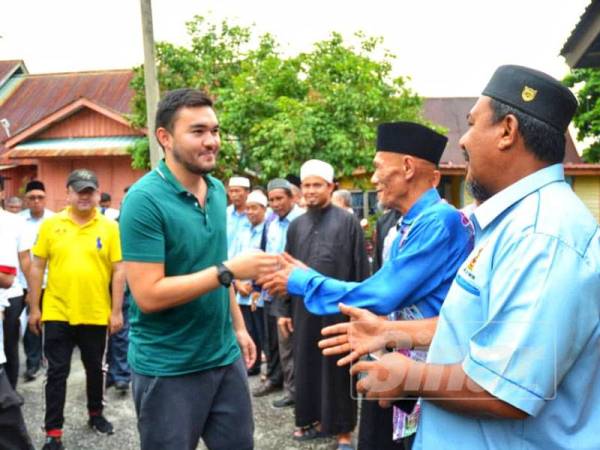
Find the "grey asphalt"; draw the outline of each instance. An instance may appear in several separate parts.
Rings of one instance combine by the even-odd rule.
[[[111,389],[107,389],[105,415],[115,426],[115,434],[111,436],[98,435],[89,429],[87,423],[85,388],[85,375],[77,352],[74,352],[71,373],[68,380],[63,443],[67,450],[130,450],[139,449],[139,445],[134,408],[130,393],[122,395]],[[278,409],[271,406],[271,402],[281,396],[280,391],[258,399],[253,399],[253,405],[255,425],[255,450],[327,450],[337,448],[334,439],[320,439],[309,442],[299,443],[291,438],[294,429],[293,408]],[[23,411],[28,429],[36,449],[41,449],[44,441],[44,433],[42,429],[44,412],[43,375],[31,382],[26,383],[20,378],[17,390],[25,399]],[[250,377],[251,389],[259,383],[258,377]],[[201,443],[197,449],[206,449]]]

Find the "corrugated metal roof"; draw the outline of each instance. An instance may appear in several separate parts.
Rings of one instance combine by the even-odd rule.
[[[440,165],[454,166],[463,166],[466,164],[459,143],[460,137],[468,130],[468,124],[466,119],[467,115],[477,100],[477,97],[440,97],[436,98],[424,98],[424,117],[433,123],[443,126],[448,130],[448,143],[440,161]],[[566,134],[566,146],[565,163],[580,164],[582,161],[576,150],[572,139],[569,133]]]
[[[139,136],[114,136],[112,137],[76,138],[60,139],[49,139],[25,142],[16,146],[8,152],[8,158],[14,158],[50,157],[71,156],[94,156],[117,155],[128,155],[127,148],[144,138]]]
[[[47,116],[80,98],[85,98],[99,105],[121,114],[126,114],[130,112],[130,102],[134,93],[129,85],[134,73],[130,70],[112,70],[113,71],[67,73],[59,74],[26,75],[20,84],[0,107],[0,118],[7,118],[10,123],[10,131],[13,136]],[[7,137],[4,131],[0,129],[0,141],[5,142]]]
[[[0,85],[3,82],[20,68],[21,68],[24,73],[27,73],[27,69],[26,69],[22,60],[6,60],[4,61],[0,61]]]

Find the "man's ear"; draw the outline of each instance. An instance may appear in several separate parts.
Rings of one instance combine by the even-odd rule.
[[[166,128],[160,127],[156,129],[155,134],[157,140],[163,149],[171,149],[171,143],[172,135]]]
[[[517,141],[518,137],[519,123],[517,117],[512,114],[507,114],[501,122],[502,127],[500,141],[499,139],[498,147],[501,151],[511,149]]]
[[[404,176],[407,181],[412,179],[415,175],[417,171],[416,162],[414,158],[410,156],[406,155],[405,155],[403,159],[403,166]]]

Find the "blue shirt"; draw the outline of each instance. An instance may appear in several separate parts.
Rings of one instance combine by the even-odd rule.
[[[387,314],[415,304],[424,317],[436,316],[458,269],[472,248],[472,233],[469,221],[453,207],[442,200],[435,189],[427,190],[403,217],[400,225],[401,229],[393,242],[389,260],[385,262],[380,270],[361,283],[340,281],[326,277],[313,270],[294,269],[290,275],[287,285],[289,294],[303,296],[307,309],[314,314],[333,314],[339,312],[338,302],[368,309],[378,314]]]
[[[288,214],[282,218],[277,215],[271,221],[268,226],[266,248],[265,252],[273,254],[282,253],[285,249],[287,238],[287,231],[290,224],[294,219],[303,214],[303,210],[298,207],[295,204]]]
[[[260,250],[260,246],[265,224],[264,220],[261,224],[254,226],[242,228],[236,235],[229,251],[229,256],[232,257],[246,253]],[[251,305],[251,296],[243,296],[237,291],[236,298],[239,305]],[[264,304],[262,297],[257,302],[257,307],[262,307]]]
[[[426,400],[422,403],[421,420],[414,449],[451,448],[450,442],[462,449],[600,449],[600,289],[600,231],[596,221],[564,180],[562,164],[557,164],[538,171],[510,186],[484,202],[473,214],[476,237],[475,248],[459,271],[441,310],[436,332],[428,354],[428,362],[436,364],[461,364],[467,375],[492,395],[529,414],[526,420],[509,420],[479,419],[447,411]]]
[[[227,246],[229,251],[231,250],[232,243],[236,236],[242,229],[251,227],[250,223],[245,212],[240,213],[235,209],[234,205],[229,205],[227,208]],[[228,256],[230,257],[233,256],[229,253]]]

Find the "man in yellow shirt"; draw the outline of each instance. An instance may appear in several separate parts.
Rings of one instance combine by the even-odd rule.
[[[33,249],[34,261],[31,272],[32,284],[28,297],[30,308],[29,328],[38,335],[43,329],[44,353],[48,361],[47,380],[45,390],[46,403],[45,426],[47,437],[43,450],[63,450],[62,440],[63,414],[66,392],[66,383],[69,372],[72,353],[75,345],[79,347],[87,378],[87,405],[89,416],[89,427],[102,434],[113,434],[113,426],[102,416],[103,402],[103,370],[107,337],[107,331],[115,334],[122,326],[123,320],[121,310],[124,282],[118,225],[98,212],[97,207],[99,199],[98,180],[93,172],[83,169],[72,171],[67,180],[68,208],[43,222]],[[45,266],[48,265],[48,278],[45,292],[43,314],[40,310],[40,293]]]

